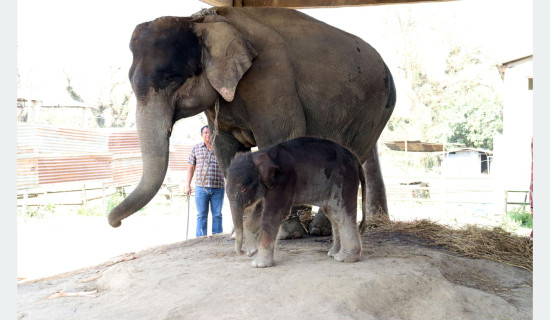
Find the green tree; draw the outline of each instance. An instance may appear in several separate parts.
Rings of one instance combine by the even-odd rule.
[[[484,57],[481,51],[477,48],[467,50],[460,47],[455,47],[450,52],[447,60],[445,72],[446,76],[443,83],[437,83],[438,89],[433,104],[433,121],[434,125],[430,130],[430,134],[440,139],[446,137],[448,143],[459,143],[469,147],[489,149],[493,149],[493,137],[498,133],[502,133],[503,108],[502,101],[495,87],[499,85],[494,80],[497,75],[494,65],[488,64],[490,57]]]
[[[459,143],[469,147],[493,149],[493,135],[502,132],[502,102],[498,94],[501,84],[494,59],[485,55],[481,49],[458,39],[451,30],[439,29],[435,30],[431,26],[435,18],[410,9],[389,17],[386,25],[390,31],[397,48],[398,65],[395,78],[400,77],[405,79],[406,87],[402,83],[397,89],[400,93],[397,103],[405,103],[399,100],[406,96],[406,104],[411,106],[407,113],[394,114],[390,119],[381,139],[390,140],[418,139],[433,142]],[[441,59],[442,65],[439,69],[434,70],[427,67],[429,63],[435,63],[428,58],[428,54]],[[434,48],[435,53],[425,48]]]

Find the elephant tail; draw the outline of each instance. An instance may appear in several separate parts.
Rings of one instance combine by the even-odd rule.
[[[386,87],[388,88],[388,95],[386,105],[386,109],[391,109],[392,111],[395,106],[396,102],[396,90],[395,85],[392,74],[387,66],[388,65],[385,65],[386,71],[387,76],[385,80]]]
[[[366,223],[367,211],[367,190],[365,178],[365,174],[361,164],[358,160],[357,162],[358,170],[361,187],[361,195],[362,199],[361,203],[362,213],[362,217],[361,221],[359,225],[359,231],[360,235],[363,234],[366,229],[367,225]]]
[[[390,109],[392,112],[395,105],[395,104],[397,100],[397,92],[395,89],[395,82],[393,81],[393,77],[390,70],[386,64],[384,64],[384,67],[386,67],[386,79],[384,79],[385,84],[386,82],[386,87],[388,90],[388,98],[386,101],[386,109]]]

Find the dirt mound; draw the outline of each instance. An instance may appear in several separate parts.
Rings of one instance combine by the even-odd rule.
[[[462,257],[438,247],[424,245],[423,240],[409,233],[386,233],[382,236],[371,230],[363,235],[363,259],[357,263],[339,263],[325,255],[330,247],[330,238],[308,237],[304,239],[278,242],[275,257],[276,264],[273,268],[257,269],[251,267],[251,258],[234,254],[234,241],[227,235],[200,238],[126,255],[98,266],[18,285],[18,319],[293,319],[514,319],[532,319],[532,273],[527,270],[488,260]]]

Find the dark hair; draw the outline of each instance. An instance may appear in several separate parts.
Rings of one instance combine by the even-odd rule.
[[[202,127],[201,130],[201,135],[202,135],[205,128],[208,128],[208,125],[206,125]]]

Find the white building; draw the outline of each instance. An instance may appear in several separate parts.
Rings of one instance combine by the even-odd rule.
[[[533,133],[533,55],[524,57],[503,63],[498,68],[504,83],[503,135],[495,137],[493,173],[498,180],[502,190],[528,191],[530,186],[531,172],[531,144]],[[534,144],[536,149],[536,141]]]

